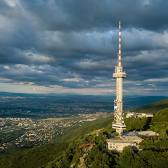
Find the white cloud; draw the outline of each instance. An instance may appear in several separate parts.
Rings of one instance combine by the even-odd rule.
[[[5,65],[2,67],[6,70],[10,70],[10,66],[9,65]]]
[[[65,78],[61,81],[68,82],[80,82],[84,80],[78,77],[73,77],[75,78]]]
[[[54,61],[53,57],[46,55],[35,53],[34,53],[31,51],[25,51],[23,54],[25,55],[25,59],[26,58],[34,63],[48,63]]]
[[[146,79],[145,82],[154,82],[152,83],[161,82],[159,83],[164,82],[168,82],[168,77],[164,78],[156,78]]]
[[[6,3],[11,7],[15,7],[17,4],[19,0],[5,0]]]

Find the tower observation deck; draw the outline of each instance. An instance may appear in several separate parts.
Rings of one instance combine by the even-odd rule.
[[[126,74],[123,70],[122,59],[122,41],[121,26],[121,22],[119,22],[118,42],[118,62],[116,66],[115,67],[115,73],[114,71],[113,76],[116,80],[116,99],[114,101],[114,122],[112,124],[112,128],[114,128],[119,135],[122,135],[123,132],[126,127],[126,126],[124,122],[123,102],[123,78],[127,77],[126,76]]]

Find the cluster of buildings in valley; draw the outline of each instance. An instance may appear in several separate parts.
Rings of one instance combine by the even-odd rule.
[[[14,147],[30,147],[41,144],[49,142],[52,140],[54,135],[57,135],[62,134],[61,128],[62,124],[58,122],[54,123],[56,122],[49,121],[45,122],[45,121],[41,119],[37,120],[33,120],[29,118],[0,118],[0,151],[3,151],[9,148]]]
[[[75,117],[59,118],[34,119],[26,118],[0,118],[0,151],[4,151],[12,147],[16,147],[20,148],[25,147],[33,147],[33,146],[42,144],[50,142],[55,139],[64,134],[65,129],[69,127],[80,126],[85,122],[89,122],[95,120],[100,117],[105,117],[109,114],[103,113],[95,113],[97,114],[92,114],[80,115]]]

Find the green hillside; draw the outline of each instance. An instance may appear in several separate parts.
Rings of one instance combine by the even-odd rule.
[[[159,137],[147,138],[140,144],[140,150],[138,151],[128,147],[121,153],[116,152],[108,151],[106,145],[106,139],[111,135],[115,133],[111,130],[105,128],[100,132],[98,136],[95,134],[89,134],[83,138],[77,139],[72,143],[69,146],[61,155],[47,165],[46,168],[67,168],[71,167],[78,168],[76,167],[91,168],[131,168],[129,167],[136,168],[167,168],[168,162],[168,109],[166,108],[155,113],[153,118],[149,123],[148,119],[142,118],[133,118],[127,119],[126,123],[128,127],[127,130],[145,130],[147,129],[157,131],[160,135]]]
[[[64,134],[58,138],[51,144],[44,145],[30,149],[25,149],[11,152],[0,156],[0,168],[64,168],[68,168],[70,167],[75,168],[79,167],[98,168],[128,168],[132,167],[141,168],[167,168],[168,162],[168,100],[164,100],[145,107],[142,109],[138,109],[139,112],[155,112],[153,119],[149,121],[148,119],[144,118],[134,118],[126,119],[127,130],[154,130],[160,134],[159,138],[145,139],[141,145],[141,151],[135,151],[130,148],[126,148],[122,153],[112,152],[108,151],[106,147],[106,139],[110,137],[116,133],[111,128],[112,118],[101,118],[91,122],[84,122],[81,126],[75,127],[70,127],[66,129]]]
[[[156,113],[155,114],[152,120],[152,124],[151,129],[161,134],[159,135],[162,137],[167,137],[168,131],[168,108],[164,108],[166,109],[163,109],[159,111]]]
[[[154,113],[162,109],[167,108],[168,108],[168,99],[163,99],[163,100],[153,103],[149,105],[144,106],[144,107],[133,110],[133,111],[140,112],[150,113]]]

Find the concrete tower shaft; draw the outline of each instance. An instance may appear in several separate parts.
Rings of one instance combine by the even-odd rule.
[[[114,123],[112,124],[112,128],[116,129],[116,132],[118,132],[120,136],[122,134],[125,128],[126,127],[124,122],[123,103],[123,78],[127,77],[126,76],[126,74],[123,70],[122,61],[122,39],[121,26],[121,22],[119,22],[119,26],[118,41],[118,62],[116,67],[115,65],[115,73],[114,71],[113,76],[116,80],[116,99],[114,101]]]

